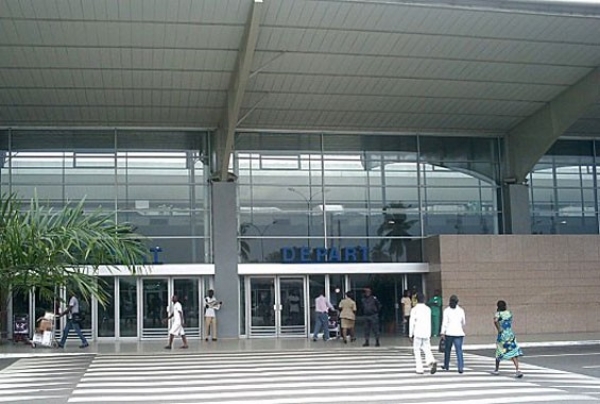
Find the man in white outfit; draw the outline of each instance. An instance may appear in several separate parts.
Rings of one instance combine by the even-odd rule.
[[[417,304],[412,309],[410,313],[409,333],[409,337],[413,344],[413,349],[415,357],[416,369],[416,374],[423,374],[424,372],[421,356],[421,350],[425,355],[426,362],[430,367],[430,373],[433,374],[437,372],[437,364],[431,350],[430,340],[431,332],[431,309],[425,303],[425,299],[423,294],[419,292],[417,295]]]
[[[165,349],[172,349],[173,341],[175,336],[181,336],[183,344],[181,348],[186,350],[188,347],[187,340],[183,326],[184,326],[184,316],[182,306],[178,299],[177,295],[173,295],[172,299],[173,305],[173,310],[168,319],[173,319],[169,332],[169,342]]]

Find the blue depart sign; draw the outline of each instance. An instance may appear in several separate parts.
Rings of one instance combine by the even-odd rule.
[[[280,248],[282,263],[307,263],[340,262],[369,262],[368,248],[364,246],[348,247],[339,249],[335,247],[329,248],[310,248],[306,246],[300,247],[286,247]]]

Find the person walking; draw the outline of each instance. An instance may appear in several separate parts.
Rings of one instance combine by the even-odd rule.
[[[452,295],[449,300],[449,307],[446,308],[443,313],[443,318],[441,336],[445,341],[444,364],[443,369],[447,371],[449,368],[450,355],[453,344],[456,352],[458,373],[462,374],[464,370],[464,366],[463,351],[462,347],[465,334],[464,329],[466,322],[465,312],[458,304],[459,300],[456,295]]]
[[[381,310],[381,304],[377,298],[372,293],[372,289],[368,287],[364,289],[364,296],[362,299],[363,314],[365,315],[365,343],[362,345],[365,347],[370,345],[370,335],[372,331],[376,341],[375,346],[380,347],[379,334],[379,314]]]
[[[441,316],[442,312],[441,310],[443,303],[442,299],[440,295],[440,291],[436,289],[433,296],[428,300],[427,304],[431,310],[431,322],[432,336],[436,337],[440,334]]]
[[[410,296],[410,291],[405,289],[401,302],[400,300],[403,316],[404,329],[404,333],[408,338],[409,334],[409,329],[410,313],[412,309],[412,302]]]
[[[204,300],[205,306],[205,341],[209,341],[209,334],[212,338],[212,341],[217,341],[217,325],[216,312],[221,308],[222,302],[217,300],[214,293],[214,289],[208,289],[208,296],[206,296]]]
[[[328,341],[330,336],[329,334],[328,319],[329,319],[328,315],[329,309],[334,310],[333,306],[330,302],[325,296],[324,290],[322,290],[319,295],[315,300],[315,320],[313,336],[313,341],[318,341],[318,334],[322,328],[323,332],[323,340]]]
[[[183,309],[181,304],[178,300],[178,296],[173,294],[172,299],[173,305],[173,309],[169,316],[168,316],[167,320],[171,319],[173,320],[171,326],[169,330],[169,339],[168,344],[164,349],[172,349],[173,341],[175,336],[180,336],[182,340],[183,344],[181,347],[183,349],[187,349],[188,347],[187,339],[185,335],[184,327],[185,323]]]
[[[352,298],[351,292],[345,292],[345,298],[341,300],[340,305],[339,303],[343,343],[347,343],[347,339],[350,338],[352,342],[356,340],[354,332],[356,313],[357,309],[356,302]]]
[[[80,339],[82,343],[79,347],[84,348],[88,347],[89,345],[81,330],[81,323],[83,319],[78,298],[76,297],[75,293],[71,293],[67,308],[58,316],[61,317],[67,315],[67,321],[60,341],[58,345],[60,348],[64,348],[71,329],[74,329],[77,335]]]
[[[511,359],[515,367],[515,378],[522,378],[523,374],[519,369],[519,362],[518,357],[523,355],[522,351],[517,343],[515,335],[512,329],[513,314],[507,309],[506,301],[500,300],[497,303],[497,310],[494,317],[494,324],[498,333],[496,341],[496,355],[494,375],[499,375],[499,371],[500,361],[503,360]]]
[[[425,355],[425,359],[430,368],[430,373],[435,374],[437,370],[437,364],[431,350],[430,338],[431,336],[431,309],[425,303],[425,298],[423,294],[419,292],[417,294],[417,304],[410,312],[409,338],[413,345],[413,351],[415,356],[416,370],[416,374],[423,374],[424,372],[421,356],[421,350]]]

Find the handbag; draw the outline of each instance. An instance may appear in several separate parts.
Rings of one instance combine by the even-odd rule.
[[[440,339],[438,347],[438,352],[443,353],[445,352],[446,339],[444,338],[440,338]]]

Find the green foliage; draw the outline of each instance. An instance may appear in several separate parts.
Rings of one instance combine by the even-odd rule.
[[[28,291],[35,287],[37,292],[44,297],[54,298],[57,287],[65,286],[76,291],[81,298],[85,299],[94,296],[103,304],[106,298],[101,289],[96,286],[96,274],[100,266],[105,266],[111,270],[116,270],[118,265],[135,274],[147,260],[148,253],[142,236],[135,234],[130,224],[115,224],[114,214],[101,211],[88,212],[84,211],[84,200],[55,209],[41,205],[36,196],[32,199],[27,209],[22,209],[16,195],[2,195],[0,202],[0,296],[5,296],[0,301],[0,305],[5,305],[11,289],[15,291]]]
[[[404,212],[411,207],[399,201],[391,203],[383,208],[383,221],[377,229],[377,235],[384,238],[373,247],[372,256],[373,261],[387,261],[386,257],[393,257],[396,262],[405,253],[405,243],[410,241],[411,234],[409,232],[416,220],[408,220],[407,216]]]

